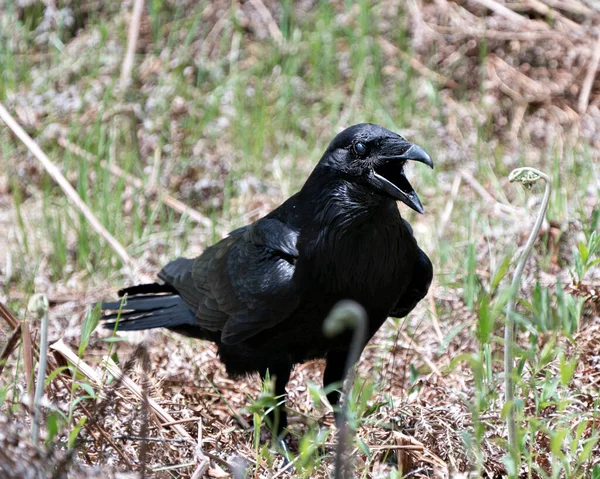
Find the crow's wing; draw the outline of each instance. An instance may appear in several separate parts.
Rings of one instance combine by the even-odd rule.
[[[248,226],[234,231],[226,238],[205,250],[201,256],[193,260],[181,258],[170,263],[158,274],[161,279],[175,288],[186,303],[195,313],[198,328],[221,332],[221,340],[227,344],[236,344],[264,330],[272,327],[289,316],[296,308],[302,295],[293,279],[298,252],[296,246],[298,231],[277,219],[266,217]]]

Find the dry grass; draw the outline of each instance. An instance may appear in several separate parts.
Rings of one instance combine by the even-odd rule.
[[[569,292],[585,301],[580,322],[571,340],[551,329],[534,331],[533,319],[518,337],[522,350],[553,351],[546,363],[528,363],[522,374],[524,429],[534,419],[544,424],[527,443],[532,464],[523,463],[522,477],[570,477],[568,471],[556,469],[553,431],[582,425],[581,437],[597,437],[597,416],[600,268],[591,268],[581,282],[570,281],[577,246],[598,207],[600,187],[600,80],[595,79],[600,49],[596,27],[600,14],[593,2],[498,2],[494,0],[443,1],[380,2],[371,9],[332,2],[335,31],[303,1],[292,7],[297,36],[285,30],[286,4],[256,1],[240,3],[157,2],[162,9],[143,11],[130,92],[115,91],[126,49],[129,7],[114,3],[75,2],[41,20],[32,34],[10,26],[16,17],[24,21],[41,2],[0,15],[0,67],[22,83],[0,83],[0,99],[56,163],[93,211],[149,275],[177,255],[193,256],[231,229],[260,217],[297,189],[330,137],[342,126],[367,119],[387,124],[435,152],[436,175],[416,181],[429,214],[410,218],[422,247],[435,259],[436,277],[430,295],[405,322],[387,322],[362,356],[358,368],[369,406],[378,405],[363,418],[351,459],[362,477],[388,477],[395,467],[410,477],[458,477],[471,471],[487,477],[505,477],[505,434],[499,390],[500,361],[490,361],[489,371],[476,362],[485,349],[479,338],[481,308],[470,299],[472,284],[488,291],[501,261],[524,244],[530,222],[525,212],[536,203],[508,185],[507,172],[524,162],[551,172],[556,185],[543,238],[526,270],[521,297],[531,299],[537,282],[549,291],[572,283]],[[125,364],[137,348],[130,343],[106,343],[98,332],[81,356],[104,380],[90,383],[95,397],[78,401],[90,391],[72,384],[87,382],[64,371],[48,384],[45,401],[47,439],[56,410],[69,417],[69,426],[38,447],[27,440],[31,414],[20,341],[0,374],[0,473],[14,477],[50,477],[62,463],[71,477],[118,477],[140,471],[151,477],[192,477],[207,458],[207,477],[226,477],[246,467],[253,477],[327,477],[332,473],[336,437],[328,405],[315,399],[313,383],[319,384],[324,364],[318,361],[296,367],[289,384],[288,404],[296,443],[320,430],[330,432],[311,457],[314,469],[286,467],[280,454],[268,455],[241,423],[253,421],[247,407],[263,390],[258,378],[230,381],[212,345],[153,331],[144,336],[151,366],[147,374],[138,360],[124,370],[145,392],[174,417],[186,434],[157,418],[132,391],[110,378],[100,361],[110,350]],[[23,318],[30,293],[43,291],[51,300],[51,343],[61,339],[77,352],[87,308],[131,278],[110,250],[97,238],[82,246],[83,223],[27,152],[9,133],[1,130],[0,227],[6,234],[6,249],[0,256],[0,298]],[[560,377],[563,357],[579,359],[572,378],[561,389],[566,404],[539,400],[550,379]],[[589,477],[594,464],[600,464],[600,448],[595,444],[590,460],[571,477]],[[68,433],[85,416],[77,449],[67,448]],[[193,207],[192,220],[179,216],[175,197]],[[49,217],[65,225],[62,238],[48,229]],[[497,360],[502,345],[492,339],[485,345]],[[471,246],[477,266],[470,272],[464,260]],[[335,67],[317,61],[332,47]],[[0,336],[8,338],[12,329],[0,321]],[[77,27],[58,27],[65,18],[72,18]],[[53,356],[50,368],[61,367],[61,358]],[[523,317],[536,316],[522,304]],[[365,28],[365,10],[374,18]]]

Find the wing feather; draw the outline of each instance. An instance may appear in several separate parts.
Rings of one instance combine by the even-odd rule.
[[[221,331],[221,340],[228,344],[236,344],[274,326],[285,319],[296,309],[301,295],[294,281],[295,262],[298,255],[297,242],[298,232],[277,219],[266,217],[248,226],[234,231],[226,238],[206,249],[202,255],[193,260],[178,259],[164,267],[159,275],[161,279],[175,288],[185,302],[195,314],[196,322],[199,328],[214,331]]]

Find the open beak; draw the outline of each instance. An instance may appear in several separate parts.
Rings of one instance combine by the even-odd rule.
[[[405,142],[395,142],[385,149],[390,150],[401,148],[403,152],[399,154],[393,154],[378,157],[378,165],[374,166],[373,175],[370,180],[372,184],[375,188],[397,200],[401,201],[419,213],[424,214],[424,209],[420,200],[404,174],[404,164],[409,160],[421,162],[433,168],[433,162],[430,156],[420,146]]]

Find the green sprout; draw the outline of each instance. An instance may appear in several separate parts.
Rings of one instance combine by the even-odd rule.
[[[548,205],[551,191],[551,181],[549,176],[535,168],[527,167],[514,169],[509,175],[509,182],[521,182],[525,188],[531,189],[534,183],[543,179],[545,183],[545,189],[542,201],[535,223],[516,267],[511,286],[510,293],[506,308],[506,319],[504,353],[505,395],[505,407],[507,407],[507,420],[508,440],[510,453],[517,466],[519,461],[517,443],[517,435],[514,398],[514,350],[515,322],[512,314],[514,309],[515,300],[520,287],[522,274],[526,263],[532,251],[534,244],[542,225]]]

